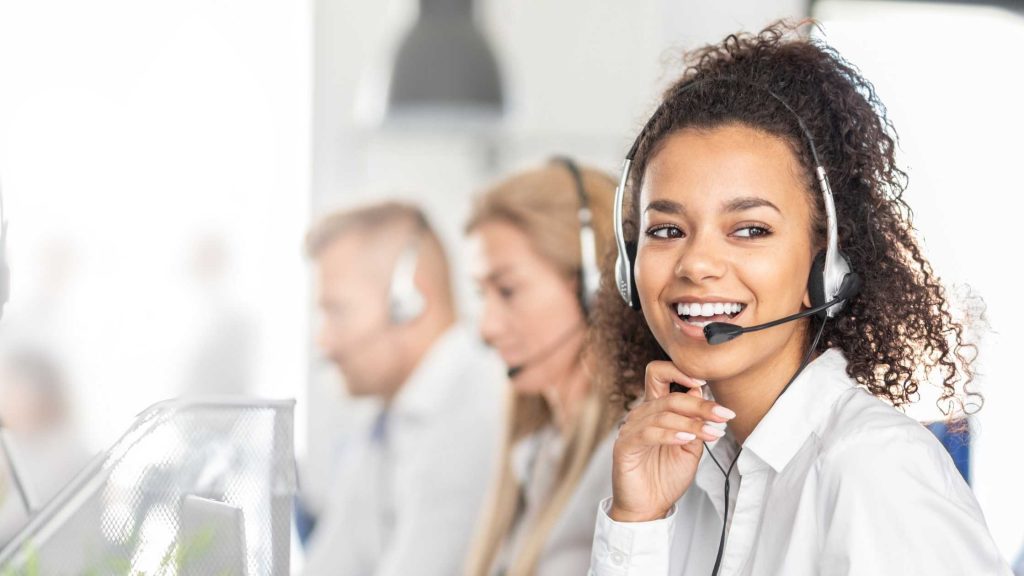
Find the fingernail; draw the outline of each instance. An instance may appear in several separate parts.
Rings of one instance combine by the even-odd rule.
[[[694,378],[693,380],[701,386],[707,385],[707,381],[705,380],[698,379]]]
[[[717,438],[721,438],[726,434],[725,430],[719,429],[706,424],[702,428],[702,432]]]
[[[683,442],[688,442],[693,440],[697,437],[695,434],[687,432],[678,432],[674,435],[677,439]]]
[[[730,420],[736,417],[735,412],[723,406],[717,405],[712,408],[713,414],[720,417],[725,419]]]

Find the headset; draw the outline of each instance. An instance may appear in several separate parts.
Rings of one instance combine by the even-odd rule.
[[[816,178],[823,200],[827,221],[826,249],[817,254],[812,264],[808,280],[811,307],[799,313],[759,325],[744,327],[718,322],[704,326],[704,337],[710,345],[725,343],[745,333],[764,329],[812,315],[820,319],[821,324],[797,371],[789,380],[775,400],[783,394],[807,366],[829,319],[836,317],[847,302],[857,294],[861,286],[860,278],[838,246],[838,226],[833,195],[825,170],[817,152],[813,136],[800,116],[787,102],[766,86],[728,76],[720,76],[693,81],[678,92],[677,96],[714,82],[733,82],[746,85],[762,91],[777,102],[793,116],[803,134],[814,161]],[[655,122],[665,111],[664,102],[655,111],[640,132],[625,157],[613,207],[613,223],[617,249],[615,269],[616,285],[623,300],[634,310],[641,310],[641,305],[635,285],[634,270],[638,241],[626,242],[624,232],[623,205],[633,160],[642,141]],[[729,514],[730,475],[742,451],[742,446],[727,469],[721,465],[705,443],[707,454],[725,477],[723,527],[712,575],[717,576],[721,565]],[[684,388],[677,384],[670,384],[670,392],[683,392]]]
[[[426,304],[425,297],[415,283],[415,274],[418,262],[419,249],[422,235],[422,227],[418,224],[413,236],[399,254],[391,275],[388,291],[388,308],[390,322],[395,325],[404,325],[412,322],[421,316],[425,310]]]
[[[816,178],[824,203],[827,221],[826,249],[818,253],[813,262],[808,281],[808,287],[813,313],[823,320],[835,317],[860,288],[860,279],[838,247],[837,221],[833,196],[826,172],[819,157],[813,137],[803,120],[787,102],[766,86],[726,76],[696,80],[681,90],[680,95],[713,82],[733,82],[745,84],[763,91],[780,104],[795,118],[804,136],[814,161]],[[618,252],[615,267],[616,284],[624,301],[637,311],[641,306],[635,284],[634,268],[637,249],[637,241],[627,242],[624,235],[623,204],[633,159],[642,141],[657,119],[665,113],[663,103],[652,115],[635,140],[624,159],[613,211],[615,238]],[[712,324],[705,327],[705,335],[710,337],[716,332]],[[727,341],[744,332],[738,332],[720,342]]]
[[[585,191],[581,171],[578,166],[571,158],[564,156],[555,156],[551,161],[565,167],[572,177],[579,202],[577,213],[581,256],[581,262],[578,274],[578,290],[577,297],[585,318],[588,319],[600,284],[600,277],[595,236],[592,220],[592,214]],[[578,328],[574,326],[558,338],[554,343],[520,364],[507,368],[507,376],[512,380],[526,369],[548,358],[560,350],[577,333]]]
[[[585,191],[581,171],[578,166],[571,158],[563,156],[556,156],[551,161],[563,165],[572,177],[579,202],[577,213],[579,228],[579,237],[581,260],[580,268],[578,273],[579,279],[578,299],[585,314],[589,315],[600,284],[600,276],[594,228],[592,222],[592,214]]]

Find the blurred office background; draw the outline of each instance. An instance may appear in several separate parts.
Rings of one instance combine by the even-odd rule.
[[[502,174],[561,152],[617,173],[621,157],[665,85],[681,71],[680,52],[741,29],[755,31],[778,17],[816,17],[820,34],[872,79],[901,136],[901,161],[911,174],[907,197],[929,257],[951,291],[984,297],[987,308],[977,387],[988,401],[972,424],[971,480],[999,547],[1012,560],[1024,540],[1024,506],[1016,455],[1023,436],[1024,387],[1014,362],[1024,346],[1024,312],[1016,299],[1016,244],[1023,189],[1018,172],[1024,129],[1024,2],[907,2],[836,0],[739,0],[723,3],[676,0],[519,2],[511,0],[238,0],[158,2],[147,0],[0,0],[0,176],[9,228],[12,298],[0,327],[1,351],[32,355],[58,373],[68,434],[83,455],[107,445],[151,402],[184,393],[247,394],[297,398],[297,448],[312,505],[327,489],[332,455],[363,408],[345,397],[333,369],[317,357],[310,336],[316,320],[301,242],[310,219],[329,208],[392,195],[416,200],[426,207],[454,255],[460,305],[469,322],[477,309],[460,237],[472,194]],[[942,417],[927,396],[912,413],[923,421]]]

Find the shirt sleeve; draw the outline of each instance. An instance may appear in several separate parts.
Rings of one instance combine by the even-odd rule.
[[[819,508],[822,533],[819,573],[823,576],[877,576],[913,574],[966,574],[1011,575],[1010,571],[990,535],[979,506],[969,488],[957,471],[945,450],[923,427],[909,423],[843,445],[826,453],[821,462],[821,485]]]
[[[608,514],[611,504],[611,497],[605,499],[599,504],[594,539],[591,554],[590,576],[668,576],[676,510],[674,505],[665,518],[647,522],[619,522],[612,520]]]

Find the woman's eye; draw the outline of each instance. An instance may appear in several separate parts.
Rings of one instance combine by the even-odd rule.
[[[762,226],[747,226],[737,230],[733,235],[744,238],[755,238],[771,235],[771,230]]]
[[[652,228],[647,231],[648,236],[661,239],[679,238],[683,235],[681,230],[674,226],[661,226]]]
[[[502,299],[507,300],[511,299],[515,293],[514,289],[507,287],[503,287],[499,286],[497,289],[498,294]]]

